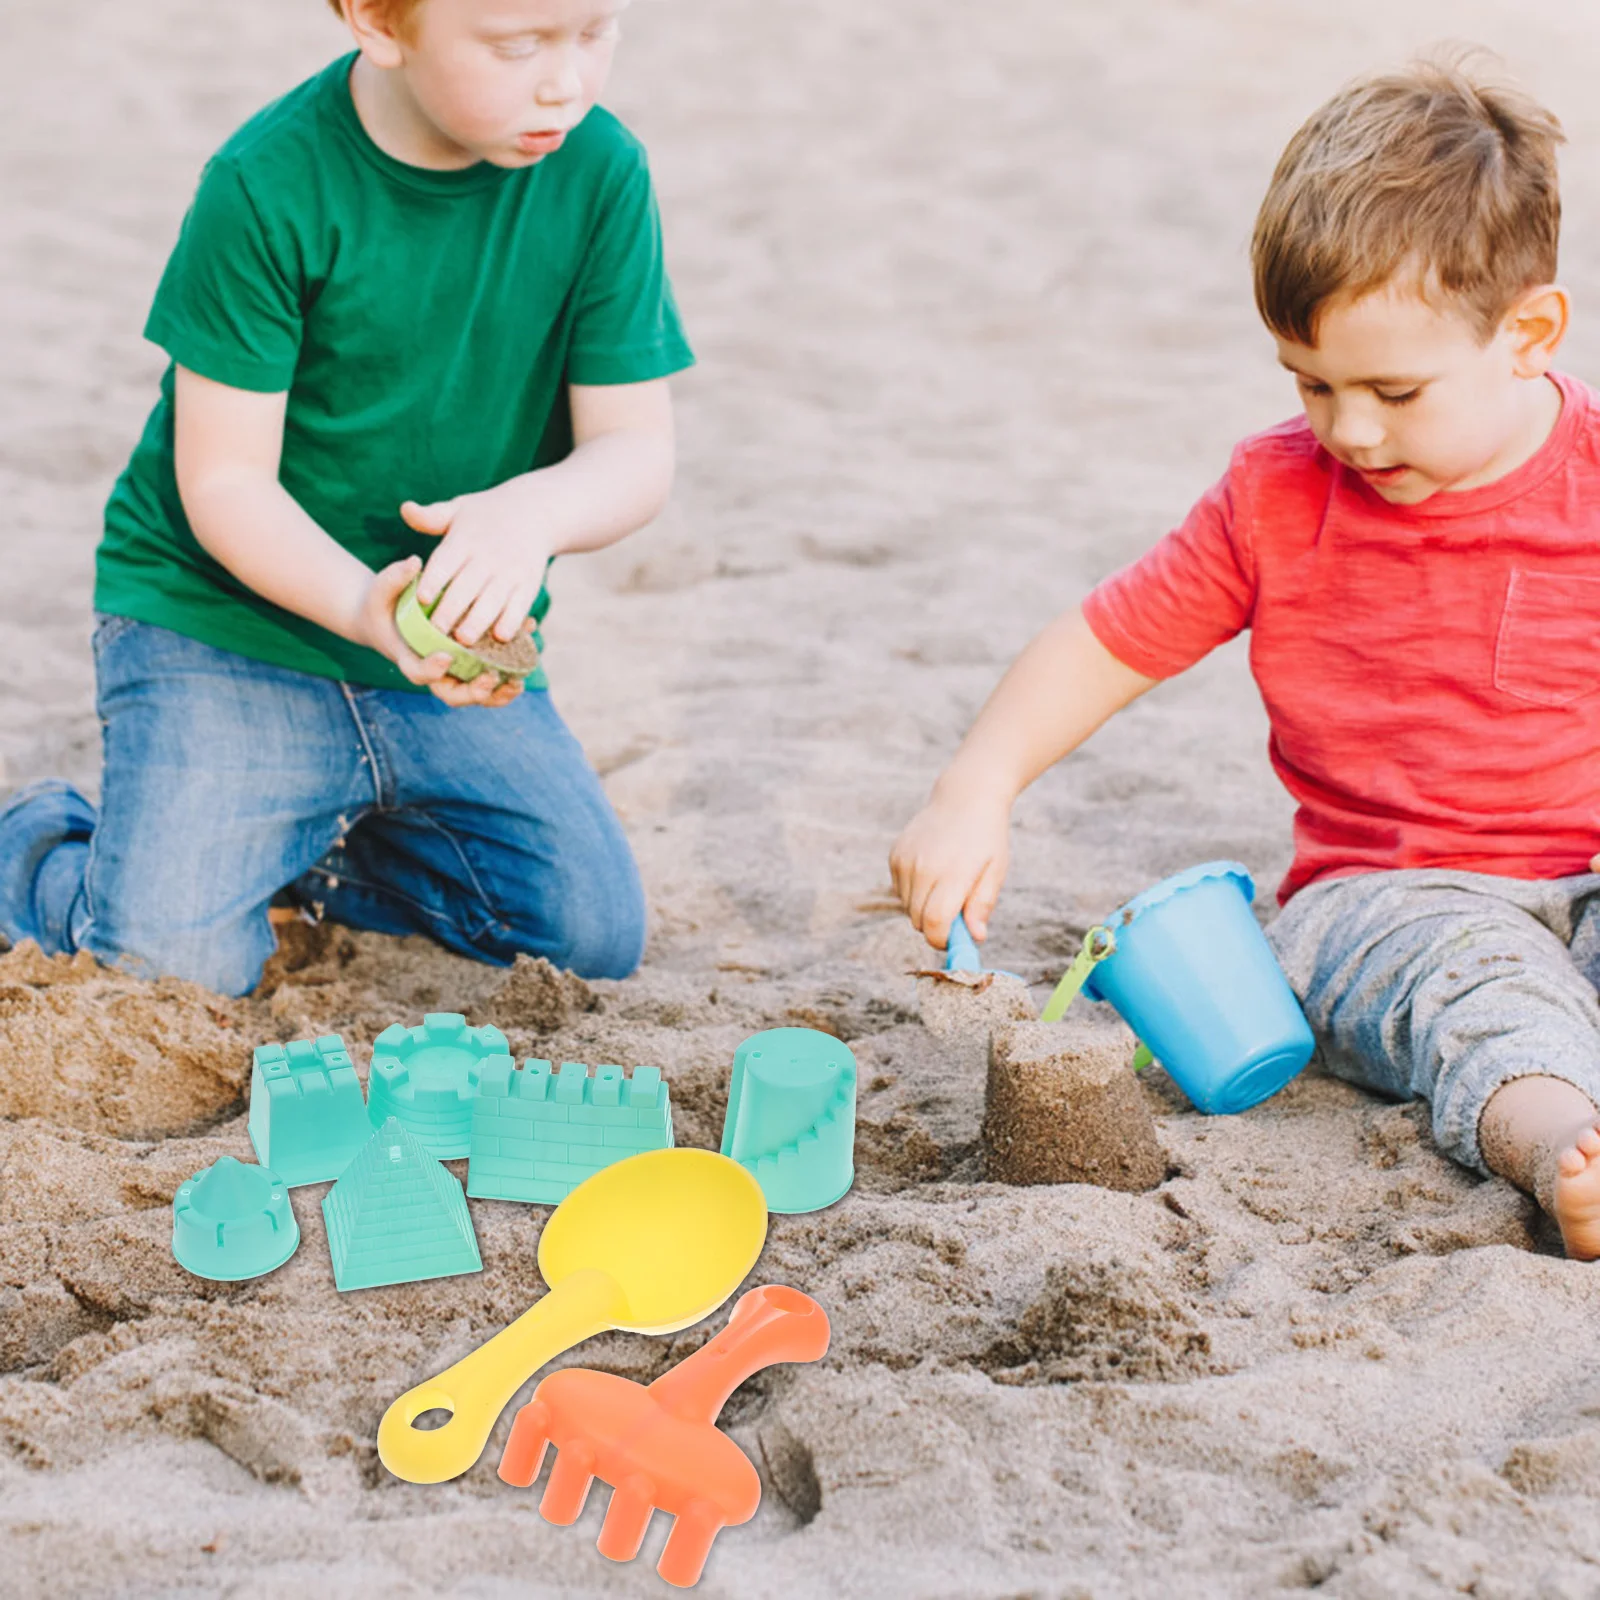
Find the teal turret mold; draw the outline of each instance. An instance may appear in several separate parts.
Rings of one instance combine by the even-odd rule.
[[[766,1030],[747,1039],[736,1051],[721,1151],[744,1166],[761,1184],[770,1211],[780,1213],[810,1212],[835,1203],[852,1185],[857,1069],[851,1050],[835,1037],[803,1027]]]
[[[217,1281],[237,1281],[258,1277],[283,1265],[298,1247],[299,1233],[284,1181],[274,1172],[224,1156],[182,1184],[174,1197],[172,1251],[179,1264],[196,1276]]]
[[[315,1039],[264,1045],[253,1051],[248,1132],[261,1165],[273,1169],[288,1187],[335,1180],[371,1136],[371,1127],[353,1063],[337,1033]]]
[[[618,1065],[598,1065],[591,1074],[584,1063],[566,1062],[556,1072],[549,1061],[529,1059],[519,1071],[508,1057],[484,1064],[472,1110],[471,1147],[467,1191],[470,1196],[557,1205],[579,1184],[613,1162],[645,1151],[669,1148],[674,1144],[668,1088],[656,1068],[638,1067],[630,1076]]]
[[[473,1103],[482,1065],[488,1058],[507,1057],[507,1038],[493,1026],[471,1028],[460,1014],[428,1014],[420,1027],[389,1026],[374,1041],[368,1092],[368,1115],[372,1128],[380,1127],[393,1116],[435,1157],[442,1160],[465,1158],[469,1155]]]
[[[341,1292],[481,1271],[481,1259],[461,1184],[394,1118],[390,1118],[372,1137],[324,1199],[323,1208],[336,1285]]]

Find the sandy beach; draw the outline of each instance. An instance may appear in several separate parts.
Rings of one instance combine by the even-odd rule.
[[[1202,1118],[1156,1070],[1143,1079],[1169,1175],[1147,1194],[982,1181],[983,1038],[941,1038],[923,1027],[914,977],[930,955],[890,901],[885,854],[1005,664],[1037,626],[1166,531],[1225,466],[1232,442],[1295,409],[1250,302],[1246,245],[1259,196],[1288,134],[1342,80],[1444,38],[1490,45],[1565,122],[1563,272],[1577,308],[1564,368],[1600,380],[1600,23],[1586,9],[1443,0],[1152,0],[1140,6],[1022,0],[984,9],[947,0],[636,0],[608,101],[650,147],[676,289],[701,364],[676,384],[681,458],[675,504],[656,525],[603,555],[562,562],[547,640],[553,694],[604,778],[639,857],[651,904],[651,943],[634,979],[592,984],[469,964],[425,944],[295,924],[257,993],[238,1001],[16,950],[0,966],[0,1586],[25,1596],[660,1595],[661,1517],[631,1567],[595,1554],[604,1491],[565,1529],[494,1475],[512,1411],[471,1473],[431,1489],[391,1479],[372,1444],[388,1401],[497,1331],[543,1292],[533,1256],[545,1209],[475,1200],[482,1275],[338,1295],[316,1186],[292,1192],[303,1243],[284,1270],[245,1285],[200,1283],[169,1254],[175,1188],[221,1154],[249,1157],[244,1103],[253,1045],[340,1031],[363,1071],[376,1033],[441,1009],[502,1026],[519,1056],[658,1065],[671,1084],[679,1144],[717,1145],[734,1047],[758,1028],[807,1024],[848,1040],[860,1066],[856,1189],[827,1212],[775,1218],[753,1281],[794,1284],[828,1308],[834,1344],[820,1363],[768,1370],[733,1397],[723,1423],[763,1470],[755,1521],[720,1536],[698,1593],[742,1600],[1086,1600],[1273,1595],[1569,1600],[1600,1594],[1600,1269],[1568,1262],[1528,1200],[1437,1155],[1424,1106],[1386,1104],[1315,1070],[1244,1116]],[[345,47],[322,0],[82,0],[13,0],[0,68],[1,487],[14,670],[0,704],[0,785],[50,774],[98,782],[88,608],[101,505],[149,409],[164,358],[138,332],[201,164],[235,125]],[[1290,806],[1266,764],[1264,719],[1238,642],[1137,704],[1022,799],[992,953],[1044,997],[1090,925],[1148,883],[1194,862],[1229,856],[1255,873],[1263,916],[1288,859]],[[649,1380],[721,1327],[727,1313],[671,1338],[607,1334],[563,1358]]]

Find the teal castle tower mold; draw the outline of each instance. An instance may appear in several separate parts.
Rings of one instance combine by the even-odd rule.
[[[549,1061],[532,1059],[516,1070],[508,1057],[484,1063],[473,1108],[468,1195],[557,1205],[580,1183],[613,1162],[646,1151],[671,1148],[673,1140],[669,1092],[657,1068],[639,1067],[629,1077],[617,1064],[598,1065],[591,1076],[585,1063],[565,1062],[556,1073]]]
[[[358,1076],[338,1034],[330,1034],[314,1040],[264,1045],[253,1051],[248,1127],[250,1139],[262,1166],[271,1168],[289,1187],[335,1180],[372,1135]]]
[[[464,1158],[469,1154],[473,1103],[483,1062],[496,1057],[510,1061],[506,1037],[492,1025],[472,1029],[460,1014],[428,1014],[420,1027],[389,1026],[374,1041],[368,1092],[368,1115],[372,1128],[380,1127],[393,1116],[435,1157],[441,1160]]]
[[[393,1117],[375,1133],[322,1201],[336,1286],[343,1291],[481,1271],[481,1260],[462,1185]]]
[[[283,1265],[293,1255],[300,1237],[285,1183],[276,1173],[226,1156],[181,1184],[174,1198],[172,1251],[179,1264],[196,1276],[217,1281],[237,1281],[260,1276]]]
[[[781,1028],[755,1034],[741,1044],[735,1055],[721,1151],[744,1166],[759,1182],[772,1213],[798,1213],[819,1210],[841,1199],[852,1185],[857,1069],[852,1053],[838,1038],[808,1028]]]

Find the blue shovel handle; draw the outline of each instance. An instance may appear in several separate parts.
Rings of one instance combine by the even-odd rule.
[[[983,970],[980,955],[962,914],[958,913],[951,924],[947,937],[945,968],[946,972],[960,972],[979,973]]]
[[[980,974],[985,971],[978,948],[969,931],[962,914],[958,913],[951,925],[947,937],[945,971]],[[1022,981],[1017,974],[998,969],[991,969],[995,975]]]

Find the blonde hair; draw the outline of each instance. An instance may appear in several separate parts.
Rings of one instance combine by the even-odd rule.
[[[410,15],[422,0],[382,0],[378,8],[391,25],[398,28],[406,22]],[[343,6],[340,0],[327,0],[335,14],[343,18]]]
[[[1486,342],[1519,294],[1556,274],[1560,218],[1556,149],[1565,139],[1557,118],[1516,86],[1484,79],[1459,55],[1418,61],[1402,72],[1368,76],[1345,87],[1303,123],[1281,156],[1256,220],[1251,250],[1257,308],[1270,329],[1284,339],[1312,347],[1320,314],[1337,297],[1356,298],[1410,272],[1423,296],[1459,301]]]

